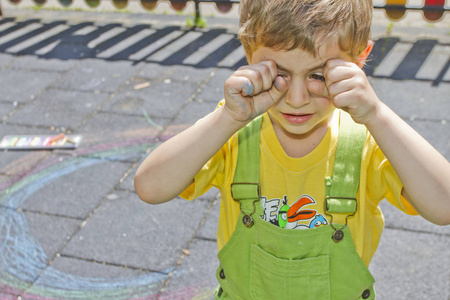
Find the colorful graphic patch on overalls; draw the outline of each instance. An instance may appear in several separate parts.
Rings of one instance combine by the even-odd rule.
[[[329,224],[328,220],[323,215],[318,213],[317,210],[306,209],[305,206],[317,204],[314,198],[308,195],[303,195],[289,207],[286,194],[283,199],[277,198],[268,200],[268,198],[263,196],[261,198],[261,203],[263,210],[263,214],[261,217],[265,220],[279,227],[289,229],[305,229],[314,228]]]

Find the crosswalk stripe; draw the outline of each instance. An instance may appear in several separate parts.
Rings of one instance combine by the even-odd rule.
[[[62,23],[16,22],[5,21],[0,24],[0,51],[15,54],[33,54],[41,56],[53,56],[53,52],[60,53],[61,39],[70,39],[82,35],[82,42],[86,46],[97,51],[87,51],[86,56],[115,60],[120,59],[141,60],[171,64],[195,65],[200,68],[212,66],[218,66],[224,68],[236,68],[241,62],[245,61],[245,54],[243,48],[236,39],[236,35],[228,32],[214,29],[207,31],[185,31],[177,27],[170,27],[159,29],[150,28],[144,25],[130,28],[114,24],[105,26],[96,24],[74,27],[70,24]],[[412,79],[437,81],[433,84],[450,81],[450,71],[448,66],[450,59],[450,45],[440,44],[437,40],[427,39],[420,39],[415,42],[401,42],[397,39],[388,38],[389,46],[374,52],[377,59],[369,71],[369,76],[378,77],[386,77],[394,79]],[[82,57],[82,53],[78,56],[68,53],[68,57]]]
[[[393,48],[387,55],[384,60],[380,63],[372,75],[383,77],[388,77],[394,73],[394,72],[406,56],[411,48],[414,46],[410,43],[397,43]]]
[[[1,25],[0,26],[0,32],[8,29],[11,28],[11,27],[16,25],[16,23],[12,22],[7,22]]]
[[[38,55],[42,56],[50,52],[56,47],[60,44],[61,40],[57,40],[47,45],[42,48],[35,51],[35,54]]]
[[[450,81],[450,69],[449,67],[443,78],[443,81]]]
[[[22,28],[12,32],[2,37],[0,37],[0,45],[11,41],[26,34],[42,27],[43,27],[43,24],[36,23],[32,23]]]
[[[218,49],[226,43],[235,37],[235,35],[229,34],[222,34],[217,37],[204,46],[199,48],[195,53],[189,56],[185,59],[183,60],[183,64],[189,64],[194,65],[199,63],[212,53]]]
[[[56,26],[32,37],[5,50],[5,52],[12,53],[17,53],[27,48],[55,35],[65,30],[66,30],[71,27],[67,25],[58,25]]]
[[[74,36],[79,36],[86,35],[95,31],[96,30],[98,30],[98,27],[89,25],[90,26],[86,26],[76,31],[71,35]]]
[[[232,67],[241,60],[245,57],[245,53],[243,48],[244,47],[240,46],[238,47],[228,55],[220,62],[220,66],[223,67]]]
[[[134,60],[141,60],[160,48],[181,36],[183,33],[182,31],[176,30],[153,42],[147,46],[135,53],[129,56],[129,59]]]
[[[417,80],[418,79],[433,80],[438,77],[450,57],[450,46],[442,45],[435,45],[430,53],[429,53],[427,58],[424,63],[419,70],[416,75]]]
[[[172,43],[169,44],[165,47],[149,57],[147,60],[149,61],[160,62],[171,56],[174,53],[180,50],[194,40],[202,36],[201,32],[190,31],[192,32],[188,32]]]
[[[115,27],[105,32],[95,39],[91,41],[87,44],[87,47],[91,48],[95,48],[96,47],[102,43],[125,31],[126,31],[126,28],[120,27]]]
[[[157,30],[151,29],[144,29],[125,39],[104,51],[98,54],[97,57],[102,58],[108,58],[116,54],[129,47],[137,42],[154,33]]]

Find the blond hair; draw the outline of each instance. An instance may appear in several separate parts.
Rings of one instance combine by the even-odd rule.
[[[370,38],[370,29],[373,9],[372,0],[241,0],[240,23],[239,38],[248,57],[260,46],[281,50],[288,50],[301,49],[317,56],[320,45],[331,39],[336,39],[340,49],[355,59],[364,51]]]

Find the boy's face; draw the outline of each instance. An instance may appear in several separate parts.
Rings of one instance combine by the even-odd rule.
[[[282,76],[286,81],[288,85],[288,90],[282,99],[270,108],[268,112],[277,134],[282,133],[289,136],[309,136],[315,133],[322,136],[327,129],[333,112],[335,108],[331,99],[330,99],[323,75],[323,69],[327,61],[333,59],[339,59],[349,61],[355,61],[349,55],[342,51],[336,43],[329,45],[323,45],[319,50],[319,54],[315,57],[311,54],[303,50],[298,49],[290,51],[280,50],[276,50],[265,47],[259,47],[252,54],[250,63],[253,64],[266,60],[272,60],[277,64],[278,70],[278,76]]]

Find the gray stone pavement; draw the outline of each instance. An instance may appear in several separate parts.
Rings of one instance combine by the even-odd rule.
[[[150,206],[140,201],[134,191],[133,178],[137,166],[152,149],[212,110],[221,98],[223,82],[243,61],[242,51],[235,39],[238,21],[235,14],[206,13],[208,28],[191,31],[184,28],[187,16],[159,11],[152,13],[135,12],[131,13],[35,10],[11,8],[2,1],[4,17],[0,19],[0,118],[0,137],[12,134],[56,134],[62,132],[83,135],[83,141],[76,150],[0,152],[0,299],[210,299],[216,286],[215,271],[217,264],[216,233],[219,198],[214,190],[192,202],[176,199],[164,205]],[[417,14],[409,13],[403,21],[392,23],[378,10],[374,19],[373,33],[376,43],[372,60],[366,70],[378,95],[450,160],[450,79],[449,62],[450,52],[449,17],[437,23],[427,23]],[[379,248],[370,267],[377,281],[376,286],[379,299],[450,299],[450,227],[435,226],[418,217],[405,216],[387,203],[381,203],[387,221]]]

